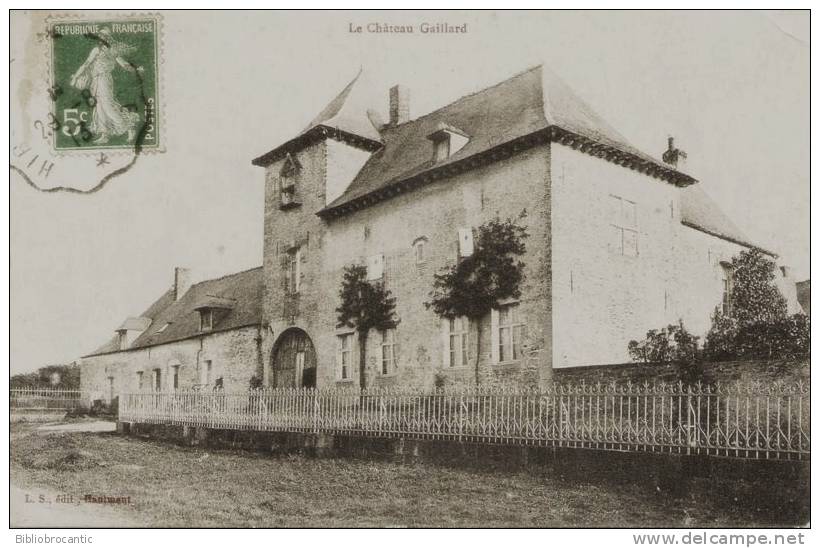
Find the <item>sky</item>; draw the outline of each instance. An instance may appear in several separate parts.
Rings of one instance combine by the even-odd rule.
[[[195,281],[259,266],[262,261],[264,171],[250,164],[252,159],[293,137],[362,69],[374,104],[386,117],[389,87],[400,82],[410,89],[412,118],[543,62],[564,79],[592,107],[640,149],[659,158],[670,134],[688,155],[685,169],[752,240],[779,253],[798,280],[809,277],[809,12],[428,12],[163,12],[160,115],[164,123],[165,153],[142,155],[134,167],[95,194],[40,193],[10,173],[11,374],[30,371],[47,364],[70,362],[100,346],[126,317],[138,315],[172,284],[174,266],[191,267]],[[17,12],[12,19],[12,102],[38,83],[35,75],[46,57],[26,45],[33,41],[32,14]],[[350,25],[382,24],[467,23],[467,33],[446,35],[350,33]],[[12,144],[26,136],[31,119],[12,108]]]

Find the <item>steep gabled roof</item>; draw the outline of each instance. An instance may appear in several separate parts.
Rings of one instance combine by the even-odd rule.
[[[125,320],[120,326],[117,330],[126,330],[143,331],[148,328],[151,322],[151,319],[147,317],[130,317]]]
[[[375,141],[380,142],[381,138],[378,129],[374,126],[367,113],[367,108],[361,103],[354,100],[352,93],[362,73],[361,69],[356,76],[308,125],[300,134],[304,134],[318,126],[323,126],[334,128]]]
[[[550,140],[578,148],[583,151],[683,186],[694,183],[694,179],[657,159],[638,150],[606,122],[556,75],[542,66],[537,66],[493,86],[467,96],[433,112],[397,126],[381,128],[383,147],[373,154],[343,194],[320,212],[321,216],[329,217],[391,195],[405,187],[427,182],[440,174],[449,174],[497,159],[509,153]],[[442,124],[458,128],[469,137],[468,144],[443,161],[434,161],[428,137]]]
[[[252,160],[252,165],[267,166],[285,156],[325,137],[335,138],[357,147],[372,151],[381,147],[381,135],[371,119],[362,97],[356,94],[357,85],[362,71],[336,96],[321,111],[297,136],[268,152]]]
[[[756,248],[776,258],[776,254],[752,242],[719,207],[697,184],[681,190],[681,223],[686,226],[743,246]]]
[[[194,284],[178,301],[174,301],[174,291],[169,289],[140,316],[151,319],[150,325],[132,344],[129,349],[143,348],[176,341],[213,332],[224,331],[241,327],[261,324],[262,318],[263,278],[261,266],[253,269]],[[204,333],[199,330],[199,313],[197,309],[203,302],[219,304],[225,312],[216,319],[212,330]],[[87,356],[117,352],[117,338],[113,337],[108,342]]]

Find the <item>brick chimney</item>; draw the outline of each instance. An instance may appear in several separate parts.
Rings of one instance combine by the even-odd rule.
[[[177,267],[174,270],[174,295],[175,301],[180,299],[187,292],[191,285],[191,273],[189,268]]]
[[[394,126],[409,121],[410,117],[409,95],[409,89],[402,85],[396,85],[390,88],[389,95],[389,125]]]
[[[662,154],[662,160],[674,168],[680,170],[684,168],[687,155],[684,151],[675,147],[674,137],[670,136],[668,138],[667,150]]]

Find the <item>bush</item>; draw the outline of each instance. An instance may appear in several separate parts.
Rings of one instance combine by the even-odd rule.
[[[659,330],[648,330],[645,340],[639,341],[633,340],[628,343],[628,350],[631,358],[635,361],[646,363],[687,363],[696,361],[698,357],[698,338],[687,331],[681,319],[677,325],[672,324]]]
[[[800,314],[795,315],[767,322],[757,322],[744,325],[738,328],[734,343],[734,353],[736,358],[767,359],[787,359],[804,357],[810,355],[810,320],[808,316]]]
[[[712,324],[704,346],[704,353],[709,361],[720,361],[742,359],[791,359],[810,356],[810,319],[808,315],[800,314],[774,319],[741,324],[733,318],[725,316],[716,310],[712,320]]]
[[[704,346],[704,353],[707,359],[711,361],[719,361],[737,358],[735,343],[738,331],[738,322],[733,318],[723,314],[718,308],[715,308],[712,318],[712,323],[709,331],[706,336]]]

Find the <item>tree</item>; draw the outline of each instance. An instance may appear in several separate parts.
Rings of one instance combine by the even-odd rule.
[[[51,365],[39,368],[36,372],[13,375],[10,379],[10,388],[52,388],[68,390],[76,390],[80,388],[80,369],[78,365],[74,364],[68,364],[66,365]]]
[[[395,327],[395,300],[381,282],[372,283],[367,280],[367,270],[365,266],[359,265],[350,265],[345,267],[341,287],[339,294],[341,305],[336,309],[337,315],[338,327],[346,326],[356,330],[358,337],[360,358],[359,363],[360,388],[365,389],[366,342],[371,329],[383,330]]]
[[[480,226],[472,255],[462,258],[453,265],[446,267],[434,276],[434,285],[430,295],[430,301],[425,303],[426,308],[432,308],[438,316],[447,319],[466,317],[471,322],[478,322],[505,299],[521,297],[520,286],[524,278],[524,263],[519,259],[526,251],[524,240],[528,237],[526,229],[518,224],[516,220],[508,219],[504,221],[496,218]],[[476,338],[475,381],[479,384],[479,364],[481,349],[481,329],[479,324]],[[519,219],[526,215],[523,211]]]
[[[704,348],[710,360],[721,360],[743,358],[751,359],[792,358],[808,355],[810,322],[800,314],[787,317],[787,303],[774,282],[776,275],[776,264],[756,249],[743,251],[731,260],[732,273],[728,307],[725,313],[716,308]]]
[[[741,327],[752,323],[771,322],[784,318],[787,314],[787,302],[774,283],[776,268],[776,263],[766,258],[759,250],[753,249],[743,251],[732,259],[732,282],[730,294],[730,315]]]

